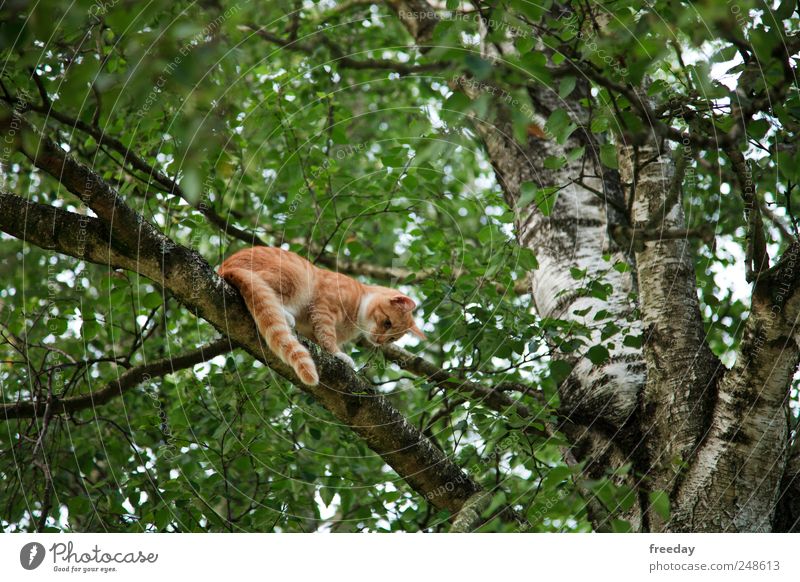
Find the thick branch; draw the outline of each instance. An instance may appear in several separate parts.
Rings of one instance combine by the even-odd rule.
[[[643,353],[647,368],[647,377],[641,401],[642,436],[647,454],[649,485],[653,490],[672,491],[676,482],[675,465],[678,459],[688,459],[707,428],[708,415],[713,403],[715,377],[720,366],[705,341],[705,331],[698,301],[693,256],[686,238],[665,238],[645,242],[635,247],[640,309],[644,330]],[[633,224],[652,229],[658,225],[664,232],[686,230],[682,204],[682,173],[676,173],[670,154],[649,143],[638,147],[618,146],[617,151],[622,182],[631,186]],[[660,530],[662,524],[650,523],[654,530]],[[659,516],[652,511],[650,520],[659,520]]]
[[[717,388],[718,394],[707,436],[702,442],[676,494],[675,505],[678,509],[671,521],[675,528],[709,531],[769,531],[772,527],[772,518],[778,498],[786,462],[789,430],[787,421],[789,386],[800,361],[799,335],[796,323],[800,313],[800,243],[793,243],[785,252],[777,264],[758,278],[751,301],[751,312],[746,322],[734,365],[720,380]],[[719,512],[717,507],[726,507],[726,512]]]
[[[138,270],[137,260],[130,258],[130,250],[112,239],[109,226],[103,221],[94,217],[84,216],[46,205],[29,202],[18,196],[0,190],[0,230],[12,236],[29,242],[43,249],[52,250],[84,260],[114,268],[124,268],[134,271]]]
[[[290,368],[278,360],[261,339],[239,293],[219,277],[198,253],[176,244],[155,230],[156,244],[131,249],[110,238],[110,229],[102,220],[82,216],[44,205],[27,202],[17,196],[3,193],[0,197],[0,230],[39,246],[93,262],[134,270],[166,289],[192,312],[208,321],[234,343],[310,394],[339,420],[350,427],[413,488],[438,508],[456,512],[480,487],[434,446],[367,382],[338,359],[324,352],[314,344],[305,341],[317,365],[321,380],[319,386],[309,387],[302,384]]]
[[[450,530],[451,533],[468,533],[472,532],[480,526],[482,521],[482,513],[488,506],[491,501],[491,495],[485,492],[479,492],[467,501],[459,512]]]

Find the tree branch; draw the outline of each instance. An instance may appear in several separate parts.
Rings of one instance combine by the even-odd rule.
[[[434,28],[438,22],[439,18],[434,9],[426,0],[385,0],[389,6],[397,15],[401,22],[406,28],[418,44],[424,44],[432,38]]]
[[[316,33],[314,39],[319,38],[322,43],[330,49],[334,57],[329,62],[345,68],[357,70],[388,70],[403,75],[407,75],[441,70],[446,68],[445,64],[436,62],[419,64],[407,64],[395,61],[383,59],[355,59],[344,54],[341,48],[327,38],[324,33]],[[312,54],[318,49],[318,44],[307,44],[296,40],[284,39],[268,31],[264,28],[253,25],[238,25],[238,29],[245,32],[250,32],[282,48],[306,54]]]
[[[35,138],[39,144],[38,149],[29,146],[21,148],[27,157],[39,167],[57,179],[62,180],[71,192],[87,203],[95,198],[116,204],[116,194],[101,182],[96,174],[69,156],[50,139],[42,136],[15,110],[4,119],[0,112],[0,129],[9,124],[13,118],[28,135]],[[148,173],[170,192],[179,196],[188,202],[225,233],[251,245],[267,246],[266,242],[253,233],[234,226],[205,204],[192,204],[178,184],[130,150],[121,142],[109,136],[99,129],[61,113],[49,109],[42,112],[64,123],[80,129],[98,141],[123,155],[134,168]],[[310,252],[319,254],[318,263],[349,275],[359,275],[383,281],[406,281],[410,284],[417,283],[436,274],[436,269],[427,269],[416,273],[413,279],[408,278],[414,273],[407,269],[376,266],[369,263],[344,260],[313,248]],[[514,285],[513,292],[520,295],[529,294],[529,283],[523,280]],[[278,238],[279,236],[273,229],[265,229]],[[498,285],[498,290],[502,292],[507,290]],[[306,245],[307,241],[293,241]],[[24,146],[25,140],[20,140],[20,145]],[[38,107],[31,107],[32,110],[39,111]]]
[[[741,151],[733,146],[726,146],[725,151],[729,158],[741,190],[740,195],[744,203],[747,226],[747,241],[745,263],[747,281],[752,282],[760,273],[769,268],[769,259],[761,214],[761,207],[755,187],[751,172]]]
[[[778,491],[784,472],[788,452],[789,432],[787,417],[789,386],[800,361],[799,331],[796,323],[800,315],[800,243],[794,242],[784,253],[776,265],[756,279],[751,302],[751,312],[746,322],[734,365],[717,383],[717,398],[707,435],[701,443],[675,495],[675,506],[682,509],[670,518],[675,527],[709,531],[736,531],[743,529],[770,531],[775,498],[759,494],[763,490]],[[719,522],[718,506],[729,508],[727,520]]]
[[[451,533],[470,533],[480,526],[482,521],[482,513],[488,506],[491,501],[491,495],[485,492],[478,492],[466,502],[456,517],[450,530]]]
[[[474,382],[454,378],[451,374],[428,361],[402,348],[392,345],[383,345],[380,349],[386,358],[397,364],[403,369],[417,376],[429,379],[439,385],[477,398],[479,403],[502,414],[507,414],[512,411],[517,413],[521,418],[534,420],[535,416],[527,406],[512,399],[502,391],[495,389],[491,389]],[[542,406],[546,406],[542,392],[530,392],[539,402]],[[372,347],[362,341],[361,345],[365,347]],[[556,431],[552,430],[550,436]]]
[[[110,228],[102,220],[27,201],[3,192],[0,196],[0,230],[40,247],[101,264],[133,270],[166,289],[193,313],[205,319],[237,345],[312,396],[340,421],[350,427],[414,489],[438,508],[456,512],[480,487],[416,429],[381,395],[366,381],[340,360],[321,350],[316,344],[303,340],[317,365],[321,380],[318,386],[310,387],[302,384],[291,369],[279,360],[264,343],[239,293],[220,278],[197,252],[176,244],[154,229],[155,240],[134,248],[120,243]]]
[[[240,229],[218,214],[210,207],[202,202],[194,202],[188,198],[180,186],[164,173],[148,163],[119,140],[111,136],[102,129],[55,110],[48,105],[37,106],[29,103],[27,109],[57,120],[73,129],[77,129],[93,137],[99,144],[107,147],[123,155],[123,161],[129,163],[131,167],[145,173],[169,193],[175,194],[184,200],[201,213],[214,225],[227,234],[252,245],[267,246],[255,233]],[[20,117],[24,129],[30,132],[35,132],[32,127]],[[3,99],[13,106],[19,103],[16,99]],[[18,114],[22,111],[15,109]],[[51,147],[48,143],[45,147]]]
[[[707,418],[713,403],[713,385],[721,364],[708,348],[698,297],[692,252],[685,238],[664,237],[634,246],[641,314],[644,326],[643,353],[647,369],[646,383],[641,398],[641,416],[646,419],[646,429],[642,429],[649,485],[654,490],[671,491],[675,486],[674,459],[687,459],[707,428]],[[639,146],[617,145],[621,181],[631,186],[633,225],[643,225],[644,233],[658,225],[663,232],[686,231],[682,202],[682,172],[677,172],[671,156],[652,141]],[[651,526],[661,529],[652,522],[661,518],[651,511]]]
[[[124,202],[113,188],[92,170],[65,153],[52,139],[41,134],[15,110],[10,111],[4,107],[0,111],[0,133],[39,168],[43,170],[60,182],[109,225],[115,227],[115,237],[130,247],[135,247],[143,241],[151,243],[160,239],[156,229],[128,206]],[[13,126],[15,130],[12,140],[10,130]]]
[[[59,414],[97,407],[119,397],[135,386],[154,377],[164,376],[209,360],[234,348],[229,339],[223,338],[181,355],[174,357],[160,359],[152,363],[135,367],[127,370],[102,388],[83,395],[59,399],[54,397],[51,403],[44,401],[32,402],[0,403],[0,419],[33,418],[44,415],[46,408],[50,407],[49,414]]]
[[[415,272],[408,269],[396,267],[385,267],[362,261],[356,261],[344,260],[328,253],[318,254],[317,263],[335,271],[350,275],[357,275],[379,280],[416,284],[432,277],[438,273],[437,269],[423,269]],[[513,287],[506,287],[500,283],[494,282],[496,290],[501,294],[511,292],[516,295],[523,295],[530,294],[530,279],[526,277],[515,282]],[[451,276],[458,279],[465,272],[461,269],[456,269]],[[311,253],[315,248],[311,247]]]

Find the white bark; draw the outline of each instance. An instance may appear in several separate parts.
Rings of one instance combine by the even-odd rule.
[[[617,146],[620,174],[632,197],[632,207],[641,317],[644,330],[644,355],[647,366],[647,379],[641,401],[642,438],[647,456],[649,490],[672,492],[680,476],[679,469],[691,456],[706,427],[715,391],[715,375],[720,369],[720,363],[707,346],[696,290],[694,262],[688,241],[684,239],[660,239],[659,232],[686,228],[681,193],[682,172],[676,175],[676,166],[667,151],[660,151],[655,144],[637,147]],[[648,514],[650,528],[661,529],[660,518],[654,511]],[[684,158],[678,166],[682,168],[692,162]]]
[[[642,331],[640,320],[631,317],[636,307],[632,298],[633,280],[630,272],[620,272],[612,267],[616,264],[627,264],[627,258],[608,236],[608,221],[606,203],[590,190],[572,182],[585,166],[601,174],[593,143],[585,144],[586,135],[574,134],[563,146],[548,138],[531,138],[524,149],[513,139],[509,114],[499,102],[493,126],[482,123],[476,125],[510,205],[515,211],[519,243],[536,253],[540,268],[532,273],[532,292],[538,314],[543,318],[559,319],[577,326],[587,325],[591,330],[582,347],[572,352],[556,351],[556,356],[573,364],[573,371],[560,389],[561,410],[574,424],[564,428],[587,464],[586,477],[601,478],[610,466],[620,466],[632,460],[623,443],[633,438],[623,429],[637,409],[638,395],[645,382],[645,371],[640,349],[623,344],[625,335],[640,336]],[[533,203],[521,208],[517,202],[524,182],[533,182],[539,187],[568,185],[560,192],[550,215],[545,217]],[[549,156],[563,156],[566,152],[582,145],[586,146],[586,160],[578,160],[555,171],[544,168],[543,160]],[[596,365],[586,356],[589,349],[601,344],[609,350],[609,359]],[[589,283],[594,280],[609,285],[612,291],[604,299],[589,295]],[[614,516],[630,521],[635,530],[642,526],[641,515],[636,504],[632,511]],[[600,178],[586,178],[585,185],[601,193],[609,188]],[[603,327],[608,321],[618,325],[622,330],[602,339]],[[573,269],[586,271],[585,278],[575,279]],[[602,310],[608,314],[598,322],[594,319]]]
[[[621,172],[632,205],[630,217],[605,204],[595,192],[625,204],[615,173],[601,170],[593,137],[579,129],[561,146],[552,138],[531,137],[522,146],[513,137],[511,113],[505,100],[494,98],[489,121],[475,124],[511,208],[515,210],[518,241],[536,254],[540,267],[532,275],[533,296],[539,316],[592,325],[594,316],[604,310],[623,331],[602,340],[599,325],[593,329],[585,345],[577,351],[556,351],[554,356],[574,363],[572,374],[560,388],[561,412],[571,419],[561,428],[574,445],[573,454],[586,463],[585,475],[597,478],[632,461],[640,479],[620,479],[636,490],[638,501],[630,511],[607,514],[589,499],[591,517],[599,530],[607,527],[607,517],[629,519],[634,530],[673,531],[769,530],[779,498],[800,493],[793,479],[784,479],[788,436],[785,415],[788,386],[800,358],[795,328],[800,302],[794,295],[800,284],[800,245],[793,246],[777,268],[756,285],[752,311],[735,367],[726,373],[706,346],[689,243],[673,234],[685,224],[673,162],[653,145],[640,146],[638,160],[630,147],[618,150]],[[580,99],[591,99],[585,82],[581,80],[566,101],[541,85],[531,84],[528,89],[538,113],[545,118],[553,111],[566,106],[577,125],[585,126],[588,114]],[[532,181],[537,187],[564,186],[550,216],[545,216],[532,204],[519,205],[523,183]],[[673,515],[666,523],[648,509],[648,491],[663,490],[670,494]],[[584,158],[553,171],[544,167],[545,157],[562,155],[579,146],[586,146]],[[606,299],[587,296],[584,283],[595,278],[604,279],[613,289]],[[605,342],[611,359],[596,366],[586,357],[587,348]],[[623,346],[623,335],[644,335],[644,349]],[[502,58],[505,44],[484,46],[488,58]],[[654,228],[672,231],[668,237],[646,240]],[[612,268],[616,262],[632,264],[633,273],[619,273]],[[782,528],[796,527],[797,516],[784,516]],[[631,292],[638,292],[639,318],[632,318],[634,307]],[[623,238],[633,231],[633,261]],[[781,507],[800,508],[792,497],[781,500]],[[586,280],[573,279],[572,269],[586,270]],[[582,174],[592,174],[582,186],[571,182]],[[473,86],[464,90],[474,99],[482,92]]]
[[[701,443],[675,495],[675,510],[669,528],[696,531],[771,531],[782,479],[786,468],[789,433],[787,412],[788,386],[800,360],[798,321],[800,314],[800,295],[797,290],[800,279],[800,245],[794,243],[784,255],[775,270],[755,284],[751,309],[735,364],[720,381],[710,429]]]

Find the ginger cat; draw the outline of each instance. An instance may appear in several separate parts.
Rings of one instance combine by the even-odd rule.
[[[395,341],[409,332],[424,340],[424,335],[414,322],[412,312],[416,306],[412,299],[390,288],[363,284],[348,276],[318,268],[297,254],[277,248],[260,246],[238,251],[223,262],[217,271],[223,278],[239,289],[260,333],[274,353],[294,370],[303,383],[313,386],[319,383],[317,370],[309,353],[293,334],[291,328],[296,327],[297,331],[353,367],[354,361],[340,349],[341,344],[351,341],[363,334],[371,344],[378,345]]]

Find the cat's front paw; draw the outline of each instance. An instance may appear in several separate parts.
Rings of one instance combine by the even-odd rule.
[[[296,323],[296,319],[295,318],[288,310],[284,309],[284,314],[287,324],[290,328],[295,328]]]
[[[347,364],[352,368],[355,369],[355,363],[353,359],[345,353],[341,352],[337,352],[333,354],[333,355]]]

